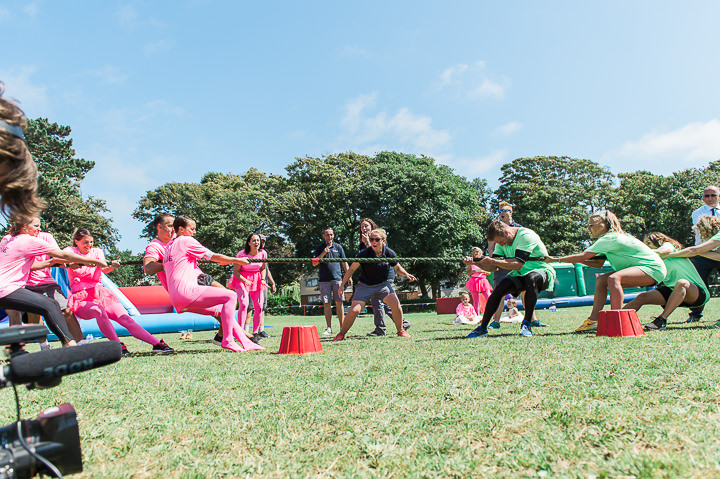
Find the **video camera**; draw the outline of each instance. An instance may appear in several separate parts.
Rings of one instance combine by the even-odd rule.
[[[20,408],[16,390],[18,421],[10,425],[0,428],[0,478],[28,478],[38,474],[52,474],[56,477],[83,471],[79,432],[75,409],[68,403],[47,409],[34,419],[20,421]],[[49,388],[59,385],[63,376],[89,370],[119,361],[121,357],[120,343],[112,341],[96,343],[29,354],[23,347],[25,342],[39,339],[47,335],[47,330],[43,325],[15,326],[0,331],[0,346],[5,346],[9,359],[8,365],[0,367],[0,388],[24,384],[29,388]]]

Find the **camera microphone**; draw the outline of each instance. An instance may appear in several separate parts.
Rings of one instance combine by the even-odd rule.
[[[121,359],[121,344],[112,340],[78,346],[51,350],[33,354],[25,354],[12,358],[9,365],[0,372],[0,388],[3,382],[10,382],[18,384],[43,383],[67,375],[82,372],[116,362]]]

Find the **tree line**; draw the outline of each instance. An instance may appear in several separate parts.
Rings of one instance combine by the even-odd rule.
[[[430,157],[398,152],[381,152],[371,157],[348,152],[316,157],[297,157],[285,169],[285,175],[268,174],[253,168],[241,173],[207,172],[198,183],[167,183],[147,192],[139,200],[132,217],[148,224],[158,212],[189,215],[198,222],[197,239],[214,251],[235,255],[252,231],[267,235],[270,257],[310,257],[324,227],[333,227],[337,240],[351,257],[357,250],[359,220],[367,216],[388,231],[388,245],[403,257],[456,257],[468,254],[473,246],[487,247],[484,232],[490,220],[496,218],[498,202],[507,201],[514,206],[514,220],[538,232],[553,255],[564,255],[579,251],[588,244],[587,217],[591,213],[608,208],[617,214],[627,232],[640,237],[649,231],[660,231],[688,245],[693,241],[690,213],[702,204],[701,193],[706,185],[720,183],[720,160],[712,162],[706,167],[687,169],[665,176],[645,171],[617,174],[593,161],[562,156],[543,156],[515,159],[502,166],[498,189],[492,190],[485,178],[468,179]],[[134,259],[141,255],[117,249],[119,234],[102,199],[82,196],[81,183],[95,162],[78,158],[72,146],[71,129],[42,118],[29,121],[25,140],[39,167],[39,193],[49,205],[42,219],[44,228],[54,234],[60,244],[70,244],[73,230],[80,225],[91,228],[98,244],[113,258]],[[423,295],[436,293],[441,281],[456,281],[464,270],[457,264],[416,264],[411,267]],[[278,284],[290,284],[312,269],[310,265],[276,264],[271,267]],[[140,268],[121,268],[113,278],[121,285],[139,284],[144,278]],[[208,271],[221,281],[229,277],[229,270],[216,265]],[[142,234],[149,240],[155,235],[149,226]]]

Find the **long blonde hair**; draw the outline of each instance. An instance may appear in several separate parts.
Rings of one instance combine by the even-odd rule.
[[[608,227],[608,232],[625,233],[622,229],[621,225],[616,215],[608,210],[605,210],[600,212],[594,213],[590,216],[589,220],[598,220],[604,223]]]

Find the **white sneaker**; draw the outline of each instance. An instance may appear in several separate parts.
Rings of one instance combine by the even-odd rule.
[[[332,335],[332,331],[331,327],[327,327],[322,334],[325,336]]]
[[[52,349],[52,347],[49,342],[45,341],[44,343],[40,343],[40,349],[43,350],[48,350]]]

